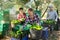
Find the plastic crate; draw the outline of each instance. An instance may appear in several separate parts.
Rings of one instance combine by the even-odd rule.
[[[8,36],[8,32],[10,25],[9,23],[5,23],[4,25],[3,23],[3,27],[2,36],[5,36],[7,34]]]
[[[0,32],[4,31],[3,30],[3,25],[4,24],[0,23]]]

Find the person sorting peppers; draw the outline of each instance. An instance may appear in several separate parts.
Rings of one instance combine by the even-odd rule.
[[[28,11],[29,16],[27,18],[25,22],[24,27],[26,26],[28,22],[32,25],[35,23],[38,25],[40,25],[40,21],[39,16],[35,13],[34,12],[32,8],[29,8]],[[30,29],[30,32],[33,38],[33,33],[34,34],[36,35],[34,38],[31,39],[35,40],[39,40],[41,35],[41,31],[33,30],[35,29]],[[39,35],[38,36],[38,34],[39,34]],[[35,37],[36,37],[36,38],[35,39]]]
[[[49,5],[48,7],[49,9],[47,13],[47,20],[56,21],[57,23],[58,16],[57,12],[53,9],[53,5]],[[52,33],[54,28],[53,25],[50,25],[50,32]],[[54,24],[54,23],[53,22],[53,24]]]

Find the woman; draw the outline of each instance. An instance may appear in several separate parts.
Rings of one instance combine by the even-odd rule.
[[[23,8],[19,8],[19,14],[17,15],[17,19],[21,21],[23,20],[21,20],[22,18],[26,19],[26,15],[23,11]]]
[[[24,27],[26,26],[28,22],[32,25],[35,23],[39,25],[40,25],[40,20],[37,14],[35,14],[32,8],[29,8],[28,11],[29,15],[27,19],[26,20]],[[30,32],[33,38],[31,39],[35,40],[39,40],[41,33],[41,31],[36,31],[38,30],[31,29]],[[37,35],[35,37],[34,36],[34,35],[33,34]],[[38,35],[36,34],[40,34]]]

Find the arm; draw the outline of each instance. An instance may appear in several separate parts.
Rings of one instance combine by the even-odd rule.
[[[40,25],[40,18],[37,14],[36,16],[36,19],[38,24]]]
[[[23,26],[23,28],[26,26],[29,20],[27,17]]]
[[[20,19],[20,15],[18,13],[17,17],[18,21]]]
[[[48,20],[49,15],[47,12],[47,17],[46,17]]]
[[[55,21],[57,21],[58,17],[58,15],[56,11],[55,12]]]

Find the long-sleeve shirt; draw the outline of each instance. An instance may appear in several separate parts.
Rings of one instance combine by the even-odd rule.
[[[58,16],[57,12],[55,11],[48,11],[47,15],[47,19],[56,20],[57,20]]]

